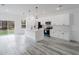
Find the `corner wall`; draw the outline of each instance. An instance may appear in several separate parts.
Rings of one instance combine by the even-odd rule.
[[[70,11],[71,13],[71,19],[70,17],[71,23],[71,37],[70,35],[71,40],[74,40],[79,42],[79,9],[75,9]]]

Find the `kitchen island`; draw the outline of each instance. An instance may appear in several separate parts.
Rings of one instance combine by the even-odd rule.
[[[26,30],[26,34],[25,32],[26,37],[28,37],[36,41],[39,41],[44,39],[44,29],[42,28],[40,29],[36,29],[30,30]]]

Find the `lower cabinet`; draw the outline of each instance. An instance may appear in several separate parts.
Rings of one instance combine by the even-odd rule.
[[[65,28],[66,29],[60,28],[55,27],[55,29],[54,27],[51,31],[50,29],[50,36],[53,37],[54,37],[65,40],[69,40],[69,31],[67,27],[67,29]]]
[[[40,30],[36,31],[35,36],[36,41],[44,40],[44,34],[43,30],[45,29],[38,29]]]

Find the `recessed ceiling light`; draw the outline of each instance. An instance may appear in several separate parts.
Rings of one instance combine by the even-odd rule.
[[[57,6],[56,10],[60,10],[59,6],[58,8]]]
[[[56,10],[60,10],[62,7],[62,5],[58,5],[58,8],[57,6]]]
[[[8,12],[10,10],[6,9],[5,11]]]
[[[5,6],[5,4],[1,4],[1,6]]]
[[[34,7],[37,9],[38,9],[38,6]]]

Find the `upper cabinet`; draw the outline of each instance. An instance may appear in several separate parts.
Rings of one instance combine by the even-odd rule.
[[[52,25],[69,25],[69,14],[61,14],[54,16],[52,19]]]

